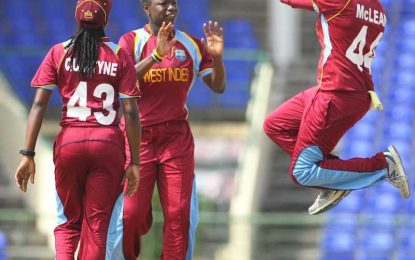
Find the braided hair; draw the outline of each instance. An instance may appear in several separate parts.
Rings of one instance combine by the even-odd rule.
[[[87,28],[79,27],[77,33],[72,37],[70,43],[64,48],[68,48],[72,46],[71,53],[70,55],[71,59],[70,65],[72,70],[73,63],[72,60],[76,58],[76,64],[79,68],[78,74],[84,78],[93,76],[95,73],[95,67],[98,57],[98,48],[102,37],[105,37],[105,33],[102,27],[97,29],[93,28]]]

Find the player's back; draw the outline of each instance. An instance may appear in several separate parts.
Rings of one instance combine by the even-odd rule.
[[[317,23],[317,30],[320,43],[323,48],[321,55],[319,66],[319,80],[320,88],[324,90],[357,91],[364,91],[373,90],[373,83],[371,75],[371,65],[372,61],[375,56],[375,49],[383,35],[386,24],[386,16],[384,8],[378,0],[325,0],[321,1],[317,0],[315,6],[316,10],[321,14]]]
[[[98,57],[95,67],[94,75],[89,77],[84,77],[79,74],[79,67],[76,60],[71,58],[71,49],[67,50],[63,55],[60,66],[58,69],[58,86],[62,99],[63,105],[61,125],[82,126],[118,125],[118,121],[117,112],[120,106],[118,98],[119,88],[120,74],[123,67],[117,55],[117,45],[108,41],[102,41],[99,46]]]

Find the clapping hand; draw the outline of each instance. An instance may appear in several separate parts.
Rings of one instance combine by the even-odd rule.
[[[174,30],[174,26],[170,21],[167,25],[166,22],[163,22],[159,30],[157,37],[156,52],[162,57],[166,55],[172,48],[176,42],[177,40],[174,38],[169,41],[169,38],[172,34]]]
[[[219,26],[218,22],[214,21],[216,22],[209,21],[209,23],[208,24],[204,23],[203,28],[205,36],[206,39],[202,38],[201,41],[203,45],[204,45],[207,52],[213,57],[222,57],[223,55],[224,44],[223,39],[223,28]]]

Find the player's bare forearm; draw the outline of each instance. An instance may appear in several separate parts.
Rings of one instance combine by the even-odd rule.
[[[209,86],[214,92],[218,93],[222,93],[225,91],[226,85],[226,74],[224,64],[221,57],[217,57],[213,58],[213,71],[211,75],[211,78]]]
[[[313,1],[311,0],[280,0],[280,2],[291,6],[291,7],[296,8],[305,9],[313,11],[314,10],[313,5]]]
[[[28,120],[27,124],[26,135],[25,149],[28,151],[35,151],[36,142],[39,134],[45,112],[47,108],[48,104],[52,91],[39,88],[36,92],[32,107],[30,111]],[[34,184],[35,172],[36,169],[34,160],[33,155],[25,154],[16,170],[15,175],[15,179],[17,187],[22,191],[25,192],[27,191],[27,185],[30,177],[31,184]]]
[[[138,80],[141,80],[144,76],[151,68],[156,62],[155,62],[151,56],[148,56],[148,57],[142,60],[138,63],[135,65],[135,69]]]
[[[141,135],[141,129],[138,112],[137,105],[137,100],[134,98],[122,99],[124,115],[126,124],[126,131],[128,142],[130,149],[131,163],[138,165],[140,164],[139,154]]]
[[[157,36],[157,45],[152,54],[135,65],[135,68],[138,79],[142,79],[144,76],[151,68],[155,63],[160,63],[165,55],[169,52],[177,41],[175,38],[169,40],[169,36],[173,33],[174,27],[170,21],[169,23],[163,22],[162,25],[158,31]]]
[[[32,106],[28,119],[27,127],[26,132],[26,138],[25,149],[31,151],[35,150],[36,143],[40,130],[45,112],[47,108],[52,91],[43,89],[37,89],[35,97]]]

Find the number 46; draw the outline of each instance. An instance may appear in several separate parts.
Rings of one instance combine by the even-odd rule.
[[[364,67],[368,69],[371,73],[371,67],[372,61],[374,57],[374,51],[376,47],[379,43],[383,35],[382,31],[377,37],[371,44],[369,52],[363,55],[363,49],[366,43],[367,34],[368,26],[364,25],[357,36],[349,47],[346,52],[346,57],[355,64],[357,65],[358,69],[362,72]],[[357,48],[357,53],[356,51]]]

